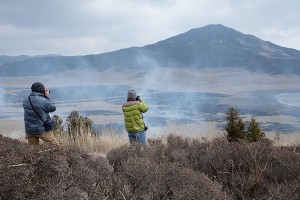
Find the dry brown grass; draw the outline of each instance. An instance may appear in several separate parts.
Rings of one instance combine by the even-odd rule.
[[[229,144],[224,136],[210,140],[201,140],[170,134],[163,138],[149,139],[147,147],[125,145],[121,143],[107,152],[106,157],[92,155],[81,148],[73,147],[77,145],[64,144],[62,148],[51,151],[43,151],[48,146],[42,145],[35,148],[21,142],[0,136],[0,199],[33,199],[37,198],[48,199],[55,197],[57,199],[165,199],[287,199],[300,199],[300,146],[286,147],[279,147],[269,140],[253,143],[234,142]],[[77,147],[82,147],[86,141],[86,137]],[[8,177],[17,177],[12,180]],[[36,191],[44,191],[40,194]]]
[[[124,135],[119,135],[109,130],[107,130],[107,131],[100,135],[82,134],[74,138],[74,137],[65,132],[57,133],[55,133],[55,135],[59,141],[62,147],[70,147],[77,148],[86,152],[90,154],[99,155],[105,156],[107,152],[108,152],[113,149],[117,148],[128,143],[128,138]],[[22,136],[17,139],[22,142],[27,142],[25,136],[26,135]],[[42,144],[44,143],[41,139],[40,142]]]
[[[132,159],[142,159],[138,162],[157,165],[159,169],[163,170],[162,163],[179,166],[183,168],[191,170],[196,173],[205,174],[211,181],[215,181],[224,189],[223,197],[229,198],[231,196],[235,199],[300,199],[300,146],[288,147],[280,147],[274,146],[272,141],[268,140],[255,143],[228,143],[225,138],[216,138],[211,141],[190,139],[175,135],[168,135],[165,141],[161,139],[150,140],[147,151],[134,151],[124,147],[112,151],[107,154],[107,158],[119,173],[123,173],[127,169],[127,165],[133,163]],[[141,169],[130,166],[135,169],[135,173],[142,173],[146,166],[141,167]],[[144,174],[144,180],[147,180],[147,174]],[[129,176],[135,176],[132,171]],[[194,184],[192,178],[190,178],[191,183]]]
[[[10,137],[17,137],[17,136],[22,134],[23,131],[24,133],[24,121],[20,120],[15,120],[9,119],[11,120],[5,119],[1,119],[0,122],[0,134]]]
[[[25,143],[0,136],[0,199],[111,199],[215,199],[231,199],[222,192],[219,184],[208,179],[206,175],[196,172],[189,168],[172,163],[157,163],[153,161],[148,150],[143,150],[138,146],[131,147],[127,146],[123,146],[118,149],[113,150],[109,155],[113,157],[119,155],[122,163],[117,169],[115,165],[110,165],[105,158],[92,156],[77,148],[66,148],[52,149],[45,145],[33,147]]]
[[[67,148],[53,149],[46,145],[42,145],[35,147],[29,145],[12,139],[0,136],[0,199],[6,200],[11,199],[87,199],[103,199],[108,196],[106,188],[111,188],[110,183],[112,169],[104,157],[93,157],[76,148]]]
[[[127,143],[128,143],[128,138],[112,133],[107,132],[109,133],[107,133],[103,135],[89,135],[83,134],[75,138],[71,136],[70,137],[67,133],[56,135],[59,140],[62,146],[69,147],[75,147],[85,151],[91,154],[105,154],[111,150],[119,147]]]

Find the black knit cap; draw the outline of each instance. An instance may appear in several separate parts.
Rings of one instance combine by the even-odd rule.
[[[32,92],[34,92],[45,93],[45,89],[44,85],[40,82],[36,82],[32,84],[31,88]]]

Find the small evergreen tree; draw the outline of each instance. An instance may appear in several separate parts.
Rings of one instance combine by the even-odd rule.
[[[227,111],[226,116],[227,114],[226,119],[227,123],[226,128],[227,134],[227,138],[229,142],[233,142],[237,141],[241,139],[245,139],[245,124],[240,117],[239,114],[238,110],[232,107]]]
[[[246,139],[251,142],[255,142],[260,140],[265,139],[265,133],[261,131],[260,126],[259,128],[259,124],[254,117],[252,117],[249,123],[248,130],[247,129]]]

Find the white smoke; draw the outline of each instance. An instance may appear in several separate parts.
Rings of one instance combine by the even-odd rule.
[[[241,91],[255,91],[259,88],[253,83],[259,83],[259,87],[264,90],[275,89],[278,87],[279,77],[256,74],[254,76],[249,72],[226,70],[202,70],[182,68],[169,68],[159,66],[156,61],[148,57],[141,55],[136,61],[140,67],[129,66],[123,69],[111,67],[100,71],[94,66],[90,68],[84,67],[75,70],[63,71],[58,73],[39,76],[23,77],[1,80],[0,95],[0,110],[7,116],[13,112],[14,115],[22,117],[23,113],[19,112],[22,106],[20,101],[17,106],[4,98],[8,95],[11,100],[15,93],[17,98],[21,96],[14,90],[22,90],[22,95],[29,95],[31,84],[37,81],[41,82],[49,89],[55,91],[59,91],[60,98],[59,100],[54,92],[50,94],[57,106],[57,110],[52,114],[57,114],[64,119],[72,110],[85,111],[93,116],[92,120],[96,123],[101,125],[109,121],[113,124],[117,124],[123,123],[123,119],[121,106],[126,100],[127,90],[131,88],[136,89],[137,94],[141,96],[149,106],[149,111],[143,115],[145,120],[150,129],[148,133],[154,130],[159,126],[164,126],[167,130],[171,126],[184,127],[189,130],[188,126],[197,128],[205,131],[205,124],[198,126],[199,123],[204,123],[210,117],[206,115],[219,105],[208,105],[213,108],[206,109],[208,104],[205,105],[211,96],[207,93],[222,94],[230,95],[220,100],[219,104],[241,105],[244,101],[246,107],[250,99],[255,99],[252,94],[247,92],[247,96],[241,96]],[[295,82],[299,81],[297,76],[293,79],[286,83],[285,87],[297,88]],[[102,113],[106,111],[114,111],[107,114]],[[75,94],[68,92],[70,88]],[[17,110],[13,107],[19,107],[20,109]],[[28,94],[23,91],[28,90]],[[223,110],[223,115],[226,111],[227,110]],[[11,105],[12,109],[7,107]],[[94,113],[91,111],[98,111]]]
[[[204,119],[197,113],[197,118],[193,117],[187,113],[187,108],[196,112],[202,112],[197,103],[199,100],[197,96],[193,92],[194,88],[191,87],[187,88],[182,84],[185,80],[178,81],[178,76],[182,76],[180,69],[176,69],[161,67],[152,59],[144,56],[140,56],[138,61],[142,63],[144,67],[141,69],[134,69],[140,71],[137,81],[132,87],[136,89],[137,95],[139,95],[145,100],[149,107],[149,111],[143,115],[146,123],[150,128],[148,132],[158,134],[158,132],[162,132],[166,129],[170,130],[172,126],[183,125],[184,122],[201,121]],[[184,93],[190,91],[192,93]]]

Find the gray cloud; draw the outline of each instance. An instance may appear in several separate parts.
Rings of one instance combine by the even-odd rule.
[[[300,29],[298,25],[300,2],[296,0],[280,1],[267,0],[263,1],[257,0],[250,1],[220,0],[213,1],[205,0],[191,0],[187,1],[173,0],[160,1],[156,0],[79,0],[75,1],[69,0],[62,1],[58,0],[47,1],[33,0],[2,0],[0,4],[0,39],[1,43],[0,50],[0,55],[14,55],[25,54],[29,55],[52,54],[75,55],[95,54],[133,46],[141,46],[156,42],[187,31],[193,28],[201,27],[210,24],[223,24],[244,33],[248,33],[282,46],[300,49]]]

